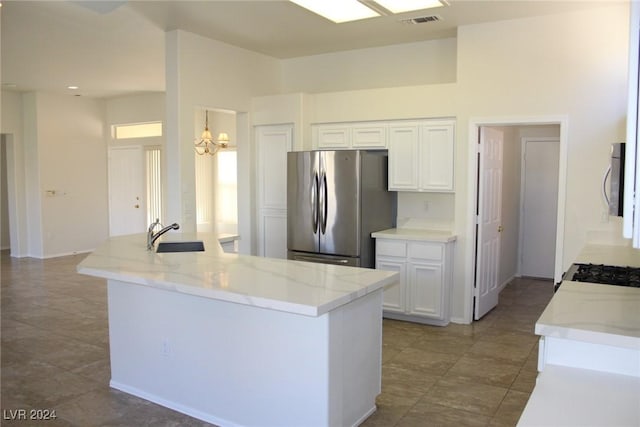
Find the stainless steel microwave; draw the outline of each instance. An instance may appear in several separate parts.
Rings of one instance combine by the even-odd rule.
[[[609,210],[609,214],[615,216],[623,216],[624,192],[625,157],[625,143],[615,143],[611,145],[611,151],[610,164],[603,180],[603,194]],[[607,178],[609,178],[609,191],[607,195]]]

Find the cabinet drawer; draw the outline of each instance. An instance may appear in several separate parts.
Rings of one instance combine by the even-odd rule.
[[[382,255],[393,256],[406,257],[407,252],[406,247],[406,243],[402,241],[388,240],[382,240],[378,239],[376,242],[376,255]]]
[[[408,249],[410,259],[411,258],[416,258],[443,261],[443,247],[439,244],[411,242]]]

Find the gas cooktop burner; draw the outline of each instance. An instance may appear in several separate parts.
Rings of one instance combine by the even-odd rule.
[[[567,280],[575,281],[623,286],[636,287],[640,288],[640,268],[602,265],[592,264],[574,264],[568,274]]]

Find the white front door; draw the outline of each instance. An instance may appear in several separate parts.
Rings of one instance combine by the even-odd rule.
[[[146,207],[144,197],[144,169],[143,150],[141,146],[129,146],[125,147],[115,147],[109,148],[108,164],[109,178],[109,213],[110,235],[114,236],[127,234],[142,233],[146,231]]]
[[[520,274],[527,277],[554,278],[558,190],[559,156],[559,139],[524,139],[523,144],[522,201],[521,220],[522,233],[521,260]]]
[[[258,201],[258,256],[287,259],[287,241],[286,237],[287,223],[287,154],[292,148],[293,127],[289,125],[276,125],[272,126],[256,126],[257,175]]]
[[[502,227],[501,223],[503,154],[503,133],[499,130],[482,126],[480,133],[480,145],[479,149],[480,163],[478,190],[478,204],[476,270],[474,295],[475,297],[474,318],[478,320],[498,304],[499,286],[500,245]]]

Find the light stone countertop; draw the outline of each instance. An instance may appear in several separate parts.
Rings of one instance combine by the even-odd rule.
[[[547,365],[537,378],[536,385],[518,423],[518,427],[620,426],[640,426],[640,410],[637,405],[640,394],[640,378],[626,375],[621,375],[591,370],[552,365]]]
[[[218,235],[218,241],[221,243],[226,243],[231,242],[237,240],[239,240],[239,235],[237,234],[225,233],[221,233],[219,234]]]
[[[640,288],[567,281],[564,280],[536,324],[534,332],[538,335],[577,340],[597,344],[603,344],[635,349],[640,349]],[[590,244],[584,247],[575,262],[624,266],[640,267],[640,250],[627,246],[600,245]]]
[[[448,231],[419,229],[401,228],[394,228],[372,233],[372,238],[379,238],[392,239],[405,240],[426,241],[448,243],[456,240],[457,236]]]
[[[398,273],[379,270],[311,263],[224,253],[215,235],[209,233],[187,234],[169,232],[157,241],[172,241],[203,240],[205,247],[205,252],[177,253],[157,253],[146,250],[146,233],[110,238],[80,263],[76,269],[79,273],[213,299],[310,316],[319,316],[398,280]]]
[[[539,335],[628,348],[640,350],[640,289],[620,286],[564,281],[538,320],[535,326],[535,333]]]

